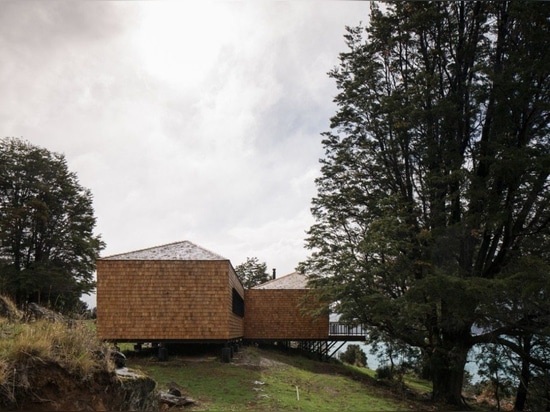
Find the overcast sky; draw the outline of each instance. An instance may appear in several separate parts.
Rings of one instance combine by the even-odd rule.
[[[368,22],[369,2],[311,1],[208,2],[204,1],[86,1],[2,1],[0,17],[0,129],[3,136],[19,137],[50,150],[65,154],[71,171],[76,172],[82,185],[92,190],[97,221],[96,231],[108,245],[101,255],[105,256],[187,239],[230,259],[235,267],[250,257],[257,257],[280,275],[290,273],[308,253],[304,248],[305,232],[313,222],[309,209],[315,191],[314,178],[319,175],[319,158],[323,156],[320,132],[328,131],[336,87],[326,73],[338,64],[338,54],[346,50],[343,37],[346,27]]]

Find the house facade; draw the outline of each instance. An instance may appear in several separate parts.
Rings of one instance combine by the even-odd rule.
[[[118,342],[221,342],[242,339],[244,332],[244,289],[228,259],[187,241],[101,258],[97,262],[97,333],[101,339]]]

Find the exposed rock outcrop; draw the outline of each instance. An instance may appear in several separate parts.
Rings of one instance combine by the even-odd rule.
[[[121,409],[117,410],[132,411],[145,411],[158,410],[158,398],[155,390],[156,386],[156,382],[148,376],[136,373],[133,377],[118,377],[119,391],[122,397]]]
[[[25,315],[25,321],[34,321],[38,320],[43,319],[55,322],[65,322],[66,320],[64,316],[59,313],[52,310],[48,309],[33,302],[28,304],[27,309]]]
[[[0,357],[0,411],[143,411],[158,410],[159,401],[155,381],[139,372],[125,374],[119,374],[113,371],[113,362],[117,368],[124,366],[124,355],[109,348],[97,339],[93,330],[85,323],[71,319],[34,303],[29,303],[24,311],[18,310],[15,304],[7,298],[0,296],[0,317],[3,324],[7,318],[8,322],[0,333],[0,342],[3,350]]]
[[[102,372],[96,373],[90,380],[82,381],[68,372],[57,363],[34,363],[18,368],[16,375],[17,385],[12,393],[7,396],[0,396],[0,410],[14,411],[16,410],[35,411],[143,411],[158,410],[158,398],[155,389],[156,385],[155,381],[144,375],[139,374],[129,377],[120,377],[114,373]]]

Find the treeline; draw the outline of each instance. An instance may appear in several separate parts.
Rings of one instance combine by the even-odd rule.
[[[69,171],[64,155],[52,152],[23,140],[14,138],[0,139],[0,294],[11,297],[19,306],[32,301],[64,312],[81,310],[86,305],[80,300],[81,294],[92,292],[95,287],[94,275],[95,261],[104,245],[99,236],[94,234],[95,220],[91,192],[80,185],[76,174]]]
[[[458,2],[392,2],[379,6],[373,2],[368,26],[349,27],[345,36],[348,50],[340,54],[340,63],[330,73],[339,91],[334,99],[338,109],[323,140],[325,154],[311,209],[316,222],[308,232],[307,245],[313,253],[302,268],[316,277],[311,283],[325,299],[335,302],[343,320],[361,323],[368,327],[371,344],[382,342],[395,353],[413,354],[422,366],[423,375],[433,381],[433,399],[463,406],[464,367],[473,346],[481,347],[488,375],[503,382],[503,372],[516,388],[516,411],[542,404],[532,388],[542,380],[549,384],[550,356],[550,78],[550,3],[522,1],[462,1]]]

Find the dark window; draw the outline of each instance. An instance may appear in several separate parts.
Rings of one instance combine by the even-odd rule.
[[[233,288],[232,291],[232,309],[233,313],[237,315],[237,316],[244,317],[244,301],[243,299],[237,291],[237,290]]]

